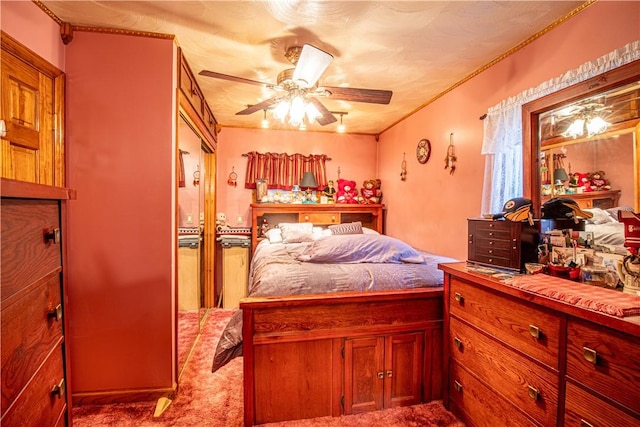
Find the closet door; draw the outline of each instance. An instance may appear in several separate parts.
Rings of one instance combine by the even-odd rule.
[[[30,53],[24,51],[24,57],[20,54],[26,49],[2,33],[1,72],[1,84],[0,119],[4,121],[6,132],[2,138],[2,161],[1,177],[46,185],[63,186],[63,181],[62,114],[62,95],[64,78],[61,72],[40,58],[33,61]],[[14,53],[21,55],[19,59]]]

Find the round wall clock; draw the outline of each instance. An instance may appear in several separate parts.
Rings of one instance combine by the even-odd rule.
[[[423,139],[418,142],[416,153],[417,159],[419,163],[424,164],[429,160],[431,152],[431,147],[429,139]]]

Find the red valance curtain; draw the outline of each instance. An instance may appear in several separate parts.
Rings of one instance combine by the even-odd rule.
[[[298,185],[302,178],[304,172],[310,171],[314,173],[318,187],[322,189],[327,186],[326,169],[327,155],[312,155],[277,153],[266,153],[250,152],[246,155],[248,157],[245,181],[245,188],[250,189],[256,189],[256,179],[267,179],[268,189],[274,189],[291,190],[293,185]]]

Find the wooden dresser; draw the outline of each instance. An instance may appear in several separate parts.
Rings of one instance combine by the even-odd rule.
[[[513,270],[524,271],[524,264],[528,262],[537,262],[537,246],[539,242],[539,231],[537,223],[532,226],[527,222],[517,222],[501,219],[495,220],[480,218],[470,218],[468,222],[468,260],[476,263]]]
[[[285,222],[296,223],[308,222],[320,226],[361,221],[363,226],[383,233],[383,220],[384,204],[273,204],[255,203],[251,205],[252,215],[252,253],[259,240],[259,229],[265,218],[270,227],[277,226],[277,224]]]
[[[71,198],[72,192],[66,189],[2,179],[0,184],[2,195],[0,208],[1,232],[1,331],[2,353],[1,357],[2,409],[0,424],[8,426],[35,427],[71,425],[67,377],[68,355],[65,344],[65,299],[63,275],[62,218],[65,201]]]
[[[606,209],[618,206],[620,195],[620,190],[609,190],[607,191],[597,191],[574,194],[568,194],[558,195],[554,197],[570,198],[576,201],[581,208],[588,209],[595,208]],[[551,199],[551,196],[543,196],[541,199],[541,204]]]
[[[465,263],[440,264],[445,274],[444,300],[445,304],[445,387],[443,399],[445,406],[469,426],[640,426],[640,316],[620,318],[581,308],[508,286],[491,276],[470,271]]]

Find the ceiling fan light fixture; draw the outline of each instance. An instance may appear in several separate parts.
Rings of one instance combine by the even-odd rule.
[[[295,70],[292,79],[298,86],[305,88],[310,88],[314,86],[319,78],[323,73],[333,59],[332,55],[306,43],[303,47],[297,62]]]
[[[269,128],[269,123],[267,119],[267,111],[268,110],[264,109],[264,116],[262,121],[261,122],[261,127],[265,129]]]
[[[344,124],[343,123],[343,115],[345,114],[340,114],[340,123],[337,128],[337,132],[340,133],[344,133],[346,130],[346,128]]]
[[[590,137],[594,135],[599,134],[605,132],[610,124],[599,116],[596,116],[588,120],[586,124],[588,135]]]
[[[274,109],[273,114],[275,118],[283,122],[284,123],[289,112],[290,106],[289,101],[287,100],[283,100],[278,103]]]
[[[585,121],[583,118],[577,118],[562,135],[566,137],[571,137],[575,139],[576,138],[583,135],[584,131],[584,127]]]
[[[305,109],[306,116],[309,123],[312,123],[318,118],[322,116],[314,104],[310,102],[307,102]]]

